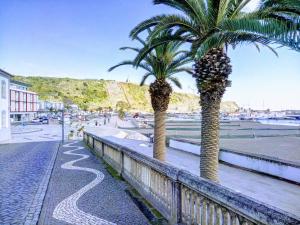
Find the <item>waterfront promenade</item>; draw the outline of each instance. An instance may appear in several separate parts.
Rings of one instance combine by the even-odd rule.
[[[62,147],[58,148],[59,142],[53,140],[59,140],[60,126],[52,127],[41,125],[38,132],[28,127],[27,132],[16,134],[16,142],[26,141],[26,143],[6,144],[0,146],[0,180],[0,198],[5,199],[0,207],[0,224],[11,224],[15,223],[34,224],[38,221],[38,225],[75,224],[149,224],[148,220],[135,204],[126,192],[128,186],[122,181],[116,180],[106,170],[106,165],[93,156],[82,142],[68,142]],[[220,164],[220,184],[241,194],[282,210],[299,218],[300,214],[300,186],[267,176]],[[175,167],[189,171],[195,175],[199,175],[199,156],[169,148],[167,154],[167,162]],[[105,138],[117,144],[128,147],[147,156],[152,156],[152,147],[148,142],[110,137]],[[109,124],[106,128],[102,126],[103,136],[113,134],[112,128]],[[28,138],[39,141],[33,143]],[[55,163],[53,162],[57,152],[57,157]]]
[[[229,166],[221,163],[219,168],[220,184],[233,190],[256,200],[272,206],[294,215],[300,218],[300,186],[264,175]],[[179,151],[174,149],[168,148],[167,153],[167,163],[188,171],[198,176],[199,172],[200,161],[199,156],[185,152]],[[145,155],[152,157],[152,146],[147,142],[125,139],[121,139],[114,137],[101,137],[115,143],[127,147]]]
[[[113,177],[107,172],[105,164],[97,159],[85,146],[82,141],[76,142],[66,142],[64,146],[60,146],[60,126],[36,125],[38,126],[26,126],[21,129],[14,129],[13,139],[7,144],[0,144],[0,224],[5,225],[16,224],[33,225],[37,224],[50,225],[78,224],[85,225],[111,225],[115,224],[126,225],[130,224],[135,225],[143,225],[149,224],[148,220],[127,193],[128,186],[124,182]]]

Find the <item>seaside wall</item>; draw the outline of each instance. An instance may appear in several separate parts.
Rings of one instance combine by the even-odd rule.
[[[280,178],[294,182],[300,183],[300,166],[283,160],[275,159],[270,157],[253,154],[248,153],[244,153],[226,149],[220,149],[219,158],[220,161],[236,166],[249,170],[260,173],[262,173]],[[200,156],[200,148],[199,144],[184,140],[176,139],[170,139],[169,146],[176,149],[194,154]]]
[[[191,174],[190,173],[137,152],[132,148],[121,145],[103,137],[98,137],[90,133],[84,132],[84,141],[96,155],[102,158],[108,163],[168,220],[170,224],[191,224],[195,225],[206,224],[216,224],[225,225],[243,224],[247,225],[260,224],[278,225],[291,224],[299,224],[300,219],[280,210],[247,197],[241,194],[224,187],[217,183],[206,180]]]

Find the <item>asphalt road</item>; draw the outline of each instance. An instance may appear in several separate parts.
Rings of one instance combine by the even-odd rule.
[[[0,145],[0,225],[11,224],[35,224],[37,221],[41,210],[42,204],[48,184],[58,148],[59,146],[59,142],[29,142],[31,143],[8,144]]]

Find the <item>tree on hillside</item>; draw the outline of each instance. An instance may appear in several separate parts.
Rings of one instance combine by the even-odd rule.
[[[153,0],[154,4],[164,4],[182,12],[180,14],[155,16],[139,24],[131,33],[132,38],[136,38],[139,33],[152,27],[155,27],[148,38],[151,43],[150,48],[144,49],[137,63],[154,48],[160,45],[164,45],[174,40],[186,42],[191,45],[190,54],[195,60],[193,77],[195,78],[200,96],[202,109],[200,171],[201,176],[218,182],[219,126],[219,116],[221,100],[225,91],[231,84],[229,77],[232,71],[229,58],[227,52],[229,46],[235,47],[240,44],[251,44],[259,49],[262,45],[268,48],[276,54],[274,48],[275,44],[282,46],[287,46],[299,52],[300,48],[299,26],[300,4],[300,0],[262,0],[257,8],[251,11],[245,9],[251,0]],[[174,30],[167,36],[161,37],[160,32]]]
[[[119,118],[123,120],[125,118],[126,112],[128,112],[129,111],[131,107],[130,106],[127,102],[122,101],[118,101],[116,105],[116,109],[118,113]]]
[[[97,108],[99,109],[97,109],[99,113],[102,113],[103,111],[103,107],[101,106],[99,107]]]
[[[118,110],[122,108],[123,109],[127,111],[131,108],[130,107],[129,103],[122,101],[118,101],[116,105],[116,109]]]
[[[132,50],[136,52],[137,56],[135,60],[130,60],[122,62],[108,70],[111,71],[120,66],[129,65],[146,70],[146,74],[142,78],[140,85],[144,85],[145,81],[152,76],[155,80],[150,84],[149,91],[151,99],[151,104],[154,111],[154,118],[155,122],[154,133],[154,142],[153,157],[162,161],[165,161],[165,124],[166,112],[168,108],[171,93],[173,92],[168,80],[181,89],[181,85],[179,81],[174,75],[181,72],[191,73],[191,68],[183,66],[191,61],[186,55],[185,52],[180,50],[181,42],[178,41],[174,42],[169,42],[163,45],[157,47],[140,58],[141,49],[148,48],[149,43],[136,36],[137,41],[142,45],[142,48],[123,47],[121,50]],[[159,35],[163,37],[169,33],[163,32]],[[140,59],[138,64],[136,63],[136,59]]]

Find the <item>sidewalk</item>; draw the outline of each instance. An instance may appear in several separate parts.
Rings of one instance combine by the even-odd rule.
[[[29,143],[9,144],[0,145],[0,225],[19,224],[32,225],[37,223],[39,215],[41,211],[43,202],[52,171],[59,146],[59,142],[33,142]]]
[[[84,146],[83,142],[70,142],[62,147],[59,151],[48,189],[39,221],[39,225],[51,225],[78,224],[82,225],[89,224],[97,224],[110,225],[115,224],[122,225],[138,225],[149,224],[146,218],[132,201],[125,191],[126,187],[124,183],[113,178],[106,170],[104,164],[94,157]]]

